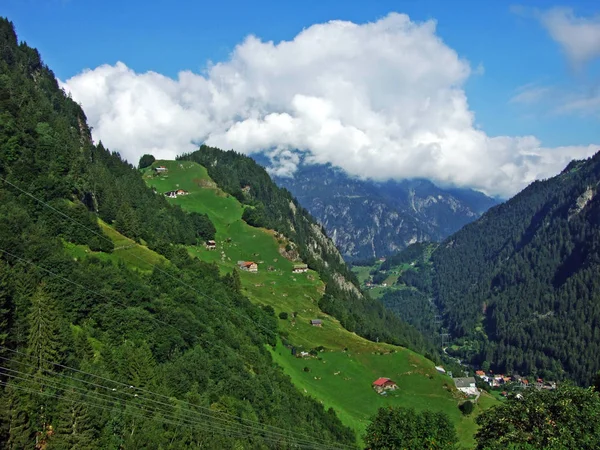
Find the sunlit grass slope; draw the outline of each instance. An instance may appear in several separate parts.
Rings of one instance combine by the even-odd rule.
[[[382,406],[394,405],[445,411],[457,426],[463,445],[473,446],[474,416],[464,418],[458,409],[461,398],[450,378],[436,372],[433,363],[422,356],[404,348],[368,341],[344,329],[336,319],[319,310],[318,301],[324,290],[324,285],[317,273],[313,271],[301,274],[292,273],[294,264],[300,262],[287,260],[280,252],[288,242],[271,230],[254,228],[242,221],[243,206],[233,197],[221,191],[209,177],[205,168],[190,161],[157,161],[152,167],[144,170],[144,180],[161,195],[165,192],[178,189],[186,190],[190,194],[169,200],[187,210],[208,214],[216,228],[217,250],[209,250],[200,245],[187,248],[191,254],[205,261],[216,263],[223,273],[230,272],[237,266],[237,261],[250,260],[259,263],[259,273],[240,272],[244,293],[254,302],[272,306],[277,313],[288,312],[288,319],[279,321],[282,332],[298,351],[324,347],[317,357],[297,358],[291,355],[291,350],[280,343],[272,352],[274,359],[292,379],[299,389],[319,400],[327,407],[333,407],[343,422],[354,429],[359,437],[363,434],[370,417]],[[371,383],[380,376],[392,378],[400,388],[388,396],[377,395],[371,388]],[[168,168],[167,174],[154,174],[155,166],[164,166]],[[310,326],[310,319],[322,319],[323,327]],[[488,407],[492,398],[481,403]]]

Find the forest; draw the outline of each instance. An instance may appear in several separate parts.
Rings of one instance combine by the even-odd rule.
[[[600,153],[586,160],[573,161],[558,175],[550,179],[535,182],[509,201],[491,209],[479,219],[440,243],[431,255],[431,265],[403,273],[398,282],[416,288],[420,294],[433,299],[456,345],[450,352],[478,366],[490,367],[497,372],[519,373],[557,379],[571,379],[581,385],[588,385],[600,367],[600,287],[598,275],[600,271],[600,201],[597,195],[597,187],[600,181]],[[411,314],[405,308],[423,300],[416,292],[404,292],[387,294],[383,302],[425,333],[432,327],[430,309],[422,308]],[[416,249],[409,248],[396,256],[388,259],[384,264],[414,259]]]
[[[0,19],[0,409],[0,440],[6,448],[76,448],[80,449],[113,448],[286,448],[297,445],[313,448],[344,448],[355,446],[354,432],[342,425],[334,412],[300,393],[273,362],[267,348],[277,340],[277,319],[270,310],[255,305],[242,295],[235,274],[220,275],[216,267],[191,258],[179,244],[194,244],[212,238],[215,229],[205,215],[185,213],[145,186],[137,169],[99,143],[95,146],[82,108],[60,89],[52,72],[42,61],[37,51],[18,41],[11,21]],[[94,255],[95,250],[109,255],[116,250],[100,221],[159,254],[149,271]],[[73,256],[69,248],[87,248],[84,257]]]

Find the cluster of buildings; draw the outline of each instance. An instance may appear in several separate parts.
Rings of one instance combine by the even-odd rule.
[[[476,370],[475,375],[491,386],[489,387],[501,387],[510,384],[524,388],[534,387],[540,389],[556,389],[556,383],[552,381],[546,381],[541,378],[532,379],[528,379],[516,374],[509,376],[501,374],[487,374],[482,370]]]

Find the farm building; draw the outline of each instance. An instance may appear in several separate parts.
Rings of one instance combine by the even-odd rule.
[[[182,189],[178,189],[176,192],[176,193],[178,196],[183,195],[188,195],[189,193],[189,192]]]
[[[159,166],[154,169],[157,174],[161,173],[165,173],[169,170],[164,166]]]
[[[322,320],[318,319],[312,319],[310,322],[312,326],[316,326],[321,327],[322,325]]]
[[[295,273],[304,273],[308,271],[308,266],[305,264],[298,264],[294,265],[292,272]]]
[[[254,262],[250,261],[238,261],[238,267],[242,270],[250,272],[258,272],[258,264]]]
[[[388,378],[381,377],[376,380],[371,384],[373,388],[376,392],[381,393],[388,390],[393,390],[397,389],[397,386],[395,382]]]
[[[435,369],[440,373],[444,374],[446,373],[445,369],[441,366],[435,366]]]
[[[211,250],[217,249],[216,248],[216,242],[213,240],[208,240],[205,245],[206,249]]]
[[[165,192],[164,195],[169,198],[177,198],[177,194],[176,191],[167,191],[169,192]]]
[[[478,395],[479,392],[476,386],[476,382],[474,377],[464,377],[462,378],[456,378],[454,379],[456,387],[458,390],[468,395]]]

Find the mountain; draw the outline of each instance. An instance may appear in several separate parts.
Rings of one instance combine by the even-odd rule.
[[[463,417],[457,407],[460,399],[449,378],[436,372],[433,361],[396,343],[437,356],[424,336],[361,292],[332,241],[286,190],[277,188],[263,169],[244,156],[206,147],[177,161],[158,161],[140,170],[92,139],[83,109],[63,91],[37,51],[18,41],[11,22],[0,18],[0,443],[7,448],[354,448],[378,406],[404,405],[444,412],[458,428],[463,443],[473,444],[474,417]],[[400,387],[395,395],[379,396],[371,389],[371,381],[383,375],[393,377]],[[259,266],[257,274],[239,270],[238,260],[255,260]],[[292,272],[300,261],[309,265],[306,274]],[[484,398],[477,411],[493,405],[493,398]],[[170,191],[183,191],[173,199],[162,194]],[[214,240],[216,251],[204,245]],[[323,327],[309,324],[316,317]]]
[[[600,246],[600,198],[597,194],[600,181],[600,153],[586,160],[572,162],[558,175],[549,179],[535,182],[507,202],[492,208],[479,219],[443,241],[431,254],[428,265],[412,274],[412,286],[418,286],[421,293],[432,299],[442,313],[444,322],[454,339],[455,345],[450,351],[480,366],[490,365],[494,370],[539,375],[543,377],[569,378],[587,386],[600,368]]]
[[[278,319],[272,310],[253,303],[242,293],[234,273],[221,274],[216,266],[191,257],[186,250],[216,236],[214,225],[205,213],[187,212],[147,186],[138,170],[99,144],[93,143],[83,110],[63,92],[36,50],[18,42],[11,22],[0,18],[0,441],[2,448],[269,448],[355,446],[356,436],[332,411],[299,391],[274,361],[270,349],[278,344]]]
[[[378,182],[353,178],[340,169],[327,165],[313,165],[301,164],[292,177],[274,177],[276,182],[290,191],[298,200],[325,228],[345,258],[351,260],[385,256],[392,254],[415,242],[430,241],[440,241],[466,224],[476,219],[497,201],[473,190],[463,189],[443,189],[426,180],[410,180]]]

